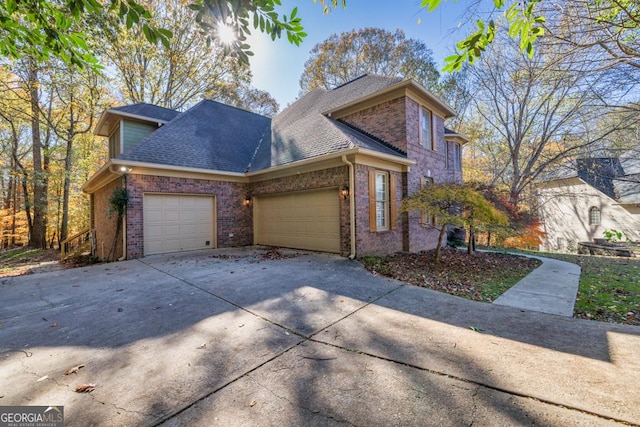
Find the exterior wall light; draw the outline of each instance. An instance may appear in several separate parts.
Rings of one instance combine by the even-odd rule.
[[[250,195],[246,195],[245,199],[243,201],[243,205],[245,206],[249,206],[251,203],[251,197]]]
[[[349,195],[349,188],[346,184],[342,186],[340,190],[340,194],[343,199],[346,199]]]

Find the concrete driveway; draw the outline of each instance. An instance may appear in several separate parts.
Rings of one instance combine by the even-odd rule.
[[[67,426],[107,425],[219,425],[223,426],[404,425],[615,425],[621,422],[640,425],[640,329],[563,317],[496,305],[474,302],[368,274],[358,262],[330,255],[282,251],[293,257],[266,261],[260,248],[173,255],[0,280],[0,405],[64,405]],[[92,393],[75,393],[78,384],[95,384]],[[66,370],[84,364],[76,374],[64,375]]]

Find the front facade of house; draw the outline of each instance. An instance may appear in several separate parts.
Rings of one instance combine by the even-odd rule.
[[[616,230],[622,232],[626,239],[636,242],[640,241],[640,161],[634,159],[604,158],[582,159],[565,166],[565,171],[560,170],[537,185],[539,212],[545,234],[541,250],[556,252],[575,252],[579,242],[592,242],[596,239],[603,239],[605,231]]]
[[[452,109],[412,80],[367,75],[332,90],[316,89],[303,97],[272,119],[207,100],[182,113],[145,104],[113,108],[102,115],[95,132],[110,139],[110,159],[85,185],[84,190],[91,195],[96,255],[102,258],[129,259],[155,254],[197,249],[230,247],[260,244],[321,251],[353,256],[423,250],[435,248],[438,232],[421,214],[398,213],[400,200],[429,182],[462,182],[461,150],[467,139],[444,128],[444,120],[455,115]],[[129,197],[126,214],[118,228],[116,216],[109,214],[109,200],[115,189],[125,187]]]

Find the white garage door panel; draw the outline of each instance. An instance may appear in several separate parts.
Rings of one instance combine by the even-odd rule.
[[[144,217],[144,251],[145,255],[209,248],[215,247],[214,236],[214,198],[205,196],[162,195],[156,194],[145,194],[143,203]]]
[[[312,191],[269,196],[262,196],[256,197],[254,217],[255,240],[257,244],[288,247],[321,251],[340,253],[339,199],[338,190],[330,190]]]

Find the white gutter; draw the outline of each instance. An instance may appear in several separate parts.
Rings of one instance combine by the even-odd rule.
[[[124,166],[133,168],[138,167],[154,169],[167,170],[190,172],[212,175],[223,175],[237,177],[246,177],[245,173],[221,171],[218,170],[188,167],[164,164],[152,163],[127,160],[113,158],[111,161],[113,165]]]
[[[347,164],[349,169],[349,203],[350,217],[350,252],[349,259],[354,259],[356,256],[356,235],[355,212],[355,179],[354,164],[348,160],[346,155],[343,155],[341,159],[342,159],[343,163]]]
[[[397,155],[388,154],[369,149],[357,147],[348,150],[331,153],[280,165],[243,174],[238,173],[237,175],[242,176],[251,177],[287,169],[294,168],[310,164],[316,163],[321,160],[326,160],[342,158],[348,155],[357,154],[366,155],[395,163],[398,163],[406,166],[410,166],[416,164],[416,161],[401,157]]]

